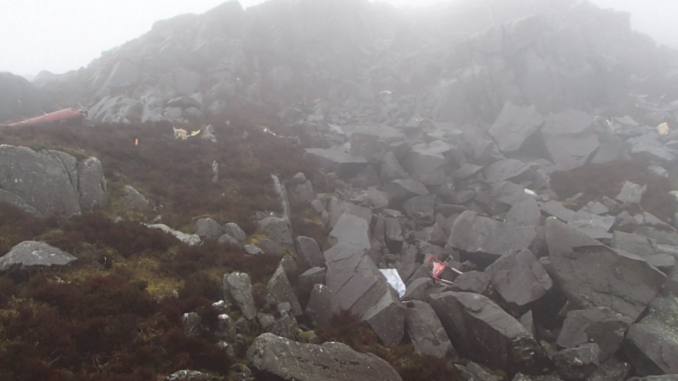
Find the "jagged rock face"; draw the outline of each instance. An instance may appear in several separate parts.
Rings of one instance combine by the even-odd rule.
[[[666,61],[648,40],[631,31],[628,15],[602,11],[588,4],[575,5],[575,0],[533,2],[484,0],[459,6],[453,2],[407,13],[383,4],[374,4],[364,0],[350,1],[326,0],[270,3],[244,10],[236,1],[228,2],[202,15],[184,15],[156,23],[148,34],[104,54],[85,69],[70,74],[67,81],[51,80],[46,89],[70,89],[68,97],[78,102],[92,105],[100,103],[91,119],[98,121],[151,121],[161,119],[183,121],[225,111],[234,97],[251,101],[272,100],[286,106],[297,100],[324,97],[349,109],[359,102],[380,106],[356,118],[387,118],[400,109],[405,123],[416,115],[405,92],[418,91],[419,116],[463,124],[481,119],[491,123],[508,102],[534,106],[541,114],[606,105],[619,105],[628,97],[628,72],[642,78],[663,69]],[[174,98],[200,95],[199,106],[169,105]],[[377,159],[384,152],[378,148],[369,159]],[[438,182],[438,175],[428,176],[426,181]],[[512,150],[519,141],[501,147]],[[427,46],[442,46],[431,51]],[[417,56],[413,64],[408,59]]]
[[[3,145],[0,148],[0,200],[10,203],[35,216],[42,217],[57,215],[68,217],[79,214],[83,211],[105,206],[106,200],[102,164],[95,158],[91,158],[78,162],[76,158],[66,153],[50,150],[44,150],[36,152],[29,148]]]
[[[262,377],[275,377],[282,380],[314,381],[318,380],[339,381],[343,380],[388,381],[401,381],[400,375],[383,360],[372,354],[360,354],[344,344],[332,342],[321,345],[303,344],[281,338],[271,334],[263,334],[257,338],[247,352],[248,359],[254,371]]]
[[[29,117],[44,112],[49,111],[50,105],[48,98],[45,94],[22,77],[8,73],[0,73],[0,122],[13,119],[15,120],[19,117]]]

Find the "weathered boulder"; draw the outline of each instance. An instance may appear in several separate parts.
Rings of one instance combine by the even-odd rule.
[[[430,295],[428,301],[436,312],[456,348],[461,350],[473,360],[494,369],[501,369],[510,373],[520,372],[530,374],[542,374],[550,369],[551,365],[544,351],[530,333],[514,318],[485,296],[471,293],[449,291]]]
[[[151,204],[143,195],[130,185],[126,185],[124,188],[126,193],[120,200],[123,206],[126,210],[137,209],[143,210],[149,208]]]
[[[228,294],[233,301],[240,309],[244,317],[250,320],[255,319],[257,312],[252,292],[252,287],[249,275],[247,273],[237,272],[232,272],[234,273],[224,275],[224,294]]]
[[[267,284],[267,289],[270,295],[272,295],[275,300],[276,304],[288,302],[290,305],[292,316],[300,316],[304,314],[298,300],[281,264],[270,278]]]
[[[340,309],[351,310],[354,314],[361,316],[370,308],[378,302],[387,290],[388,285],[384,277],[366,253],[365,249],[351,244],[339,243],[324,253],[327,265],[326,284],[330,289]]]
[[[374,331],[384,345],[391,346],[400,344],[404,335],[405,325],[403,307],[396,292],[390,286],[386,291],[376,303],[363,314],[362,321],[366,322]]]
[[[212,218],[207,217],[205,218],[201,218],[196,221],[196,230],[195,234],[202,238],[218,239],[225,234],[224,230],[220,224]]]
[[[539,129],[544,122],[543,116],[539,113],[534,105],[527,107],[518,106],[511,102],[506,102],[501,112],[488,132],[495,140],[500,150],[505,153],[514,152],[520,149],[520,148],[527,138]]]
[[[382,182],[386,183],[393,180],[408,178],[409,175],[404,169],[393,152],[389,152],[384,154],[381,160],[380,171],[380,178]]]
[[[453,148],[448,143],[441,141],[435,141],[431,143],[424,143],[418,144],[412,147],[410,152],[406,155],[402,162],[402,166],[410,175],[414,179],[426,185],[444,185],[446,180],[445,167],[448,161],[444,155]]]
[[[658,270],[636,255],[614,250],[591,238],[582,232],[572,228],[550,216],[546,221],[546,239],[550,255],[554,279],[568,299],[580,308],[601,307],[608,307],[635,320],[658,293],[667,277]]]
[[[368,249],[371,247],[369,229],[369,223],[364,219],[348,213],[343,213],[329,235],[328,242],[333,245],[340,243],[350,244],[363,249]]]
[[[250,365],[258,379],[271,378],[292,381],[315,381],[319,380],[334,381],[401,381],[400,375],[387,363],[371,353],[362,354],[355,351],[346,345],[335,342],[329,342],[322,345],[304,344],[281,338],[269,333],[265,333],[256,338],[246,353]]]
[[[427,355],[441,358],[447,358],[452,359],[458,357],[440,320],[433,309],[428,303],[418,300],[414,300],[406,304],[404,315],[408,333],[416,352]]]
[[[675,322],[678,315],[678,298],[673,296],[655,298],[649,305],[648,314],[630,328],[627,333],[623,345],[624,351],[638,374],[643,375],[678,374],[678,327]]]
[[[324,266],[324,258],[320,247],[316,241],[312,238],[301,236],[295,238],[296,247],[297,251],[302,257],[309,266],[315,267],[319,267]]]
[[[583,166],[591,154],[599,147],[600,143],[592,128],[593,118],[584,112],[572,110],[549,115],[546,119],[545,123],[541,130],[544,142],[553,162],[559,170],[570,170]]]
[[[314,284],[309,300],[304,312],[313,322],[316,327],[330,327],[333,314],[339,311],[331,290],[330,288],[322,284]]]
[[[223,226],[225,234],[227,234],[234,238],[239,242],[244,242],[247,237],[245,232],[244,231],[238,224],[231,222],[232,223],[227,223]]]
[[[294,242],[292,236],[290,225],[286,219],[278,217],[267,217],[258,221],[258,223],[261,228],[267,236],[276,242],[283,244],[289,245],[293,245]]]
[[[41,242],[31,241],[24,241],[11,248],[7,253],[0,258],[0,271],[5,271],[16,268],[21,269],[28,269],[40,267],[63,266],[77,260],[77,258],[68,253]]]
[[[523,249],[519,251],[510,251],[504,254],[484,271],[492,277],[494,286],[497,291],[503,298],[506,302],[514,304],[519,307],[523,307],[530,303],[539,299],[547,293],[554,286],[552,280],[532,252],[527,249]]]
[[[50,150],[34,151],[30,148],[1,145],[0,150],[0,200],[13,204],[29,213],[39,217],[48,217],[56,214],[66,217],[78,214],[83,210],[105,206],[106,198],[101,163],[95,158],[90,158],[82,162],[78,162],[75,157],[62,152]]]
[[[341,178],[351,178],[355,176],[367,166],[367,161],[364,157],[352,155],[338,149],[308,148],[305,152],[304,156],[310,160],[316,162],[325,172],[336,172]]]
[[[605,307],[597,307],[584,310],[575,310],[568,313],[557,340],[557,344],[564,348],[573,348],[588,343],[596,343],[600,350],[599,359],[603,361],[616,352],[620,347],[626,331],[632,322],[628,317]]]
[[[565,381],[573,381],[585,379],[597,370],[599,363],[598,357],[599,355],[599,349],[597,344],[593,343],[591,344],[584,344],[577,347],[562,350],[553,355],[553,360],[555,364],[558,375]]]
[[[521,250],[529,247],[536,236],[536,231],[534,227],[514,225],[500,222],[486,217],[478,216],[474,211],[464,211],[453,223],[447,244],[453,248],[471,253],[478,253],[487,254],[496,258],[509,251],[514,250]]]

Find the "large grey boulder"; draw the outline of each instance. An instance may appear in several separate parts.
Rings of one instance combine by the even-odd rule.
[[[380,171],[380,177],[381,181],[385,183],[394,180],[408,178],[409,175],[404,169],[393,152],[388,152],[384,154],[381,160]]]
[[[196,221],[196,230],[195,234],[199,236],[202,239],[208,238],[213,239],[217,239],[226,233],[225,232],[221,225],[215,220],[206,216],[205,218],[201,218]]]
[[[249,275],[246,273],[238,272],[234,272],[230,274],[224,275],[224,293],[230,295],[230,299],[239,307],[244,317],[250,320],[255,319],[257,312],[252,291],[252,287]]]
[[[327,265],[326,284],[332,292],[339,308],[343,310],[349,310],[358,316],[362,316],[370,308],[378,302],[387,290],[388,285],[384,277],[366,253],[366,249],[345,243],[339,243],[324,253]]]
[[[440,319],[455,347],[467,353],[473,361],[483,364],[493,369],[500,369],[510,373],[520,372],[530,374],[542,374],[552,366],[544,351],[531,334],[514,318],[488,298],[479,294],[449,291],[430,295],[428,300]]]
[[[339,311],[335,300],[332,294],[331,289],[323,284],[315,284],[311,292],[309,300],[304,311],[305,315],[311,319],[316,327],[330,327],[333,314]]]
[[[546,119],[545,123],[541,130],[544,142],[553,162],[559,170],[570,170],[583,166],[591,154],[599,147],[600,143],[595,133],[592,128],[593,118],[584,112],[571,110],[549,115]]]
[[[655,298],[650,304],[647,315],[629,329],[623,342],[624,351],[638,374],[644,376],[665,374],[678,374],[678,326],[675,321],[678,314],[678,298],[673,296]]]
[[[545,229],[546,239],[550,255],[554,279],[568,299],[580,308],[607,307],[634,320],[641,314],[658,293],[667,277],[658,270],[636,255],[614,250],[591,238],[584,233],[570,227],[553,217],[546,219]]]
[[[493,137],[501,151],[506,153],[518,151],[528,137],[538,130],[544,122],[543,116],[539,113],[534,105],[527,107],[518,106],[511,102],[506,102],[501,112],[488,132]]]
[[[303,312],[298,300],[281,264],[270,278],[267,284],[267,289],[269,293],[275,300],[276,304],[288,302],[290,305],[292,315],[299,316],[303,315]]]
[[[303,236],[299,236],[295,238],[296,247],[297,251],[302,257],[309,266],[314,267],[320,267],[324,266],[325,261],[324,260],[323,254],[317,242],[312,238]]]
[[[553,355],[553,360],[555,364],[558,375],[565,381],[575,381],[585,379],[597,370],[599,366],[599,349],[597,344],[593,343],[584,344],[574,348],[570,348],[562,350]]]
[[[328,210],[330,214],[330,220],[328,225],[329,229],[333,229],[343,214],[350,214],[364,219],[369,225],[372,218],[372,210],[366,207],[354,204],[355,203],[340,200],[336,198],[332,197],[329,202]]]
[[[389,364],[375,355],[367,353],[363,354],[357,352],[346,345],[335,342],[329,342],[322,345],[304,344],[281,338],[269,333],[265,333],[256,338],[247,352],[247,358],[251,367],[259,379],[271,379],[293,381],[316,381],[320,380],[329,381],[401,381],[400,376]]]
[[[366,167],[368,162],[364,157],[352,155],[341,150],[337,149],[308,148],[305,152],[304,156],[318,164],[324,171],[329,172],[335,171],[340,177],[346,178],[350,178],[356,175]]]
[[[18,147],[6,145],[0,145],[0,201],[9,202],[38,217],[45,217],[56,215],[67,217],[81,213],[82,210],[105,206],[106,198],[104,186],[103,173],[99,160],[91,158],[79,163],[73,156],[58,151],[44,150],[38,152],[26,147]]]
[[[600,350],[599,358],[602,362],[616,352],[620,347],[626,331],[632,322],[628,317],[605,307],[597,307],[585,310],[575,310],[568,313],[557,340],[557,344],[564,348],[573,348],[588,343],[596,343]]]
[[[333,245],[340,243],[347,243],[363,249],[368,249],[371,247],[369,230],[369,223],[364,219],[351,214],[343,213],[329,235],[328,242]]]
[[[496,258],[511,250],[521,250],[529,247],[537,234],[535,228],[530,226],[521,226],[504,223],[485,217],[480,216],[476,213],[472,211],[464,211],[453,223],[447,244],[456,249],[472,253],[482,253],[487,254]]]
[[[444,155],[453,149],[449,144],[442,141],[435,141],[431,143],[424,143],[418,144],[412,147],[410,152],[406,155],[402,162],[402,166],[410,175],[414,179],[426,185],[444,185],[446,180],[445,167],[448,161]]]
[[[389,346],[398,345],[402,340],[404,335],[405,325],[403,306],[399,299],[397,292],[390,287],[388,289],[376,303],[363,314],[362,321],[366,322],[374,331],[384,345]]]
[[[527,249],[523,249],[519,251],[510,251],[504,254],[484,271],[492,277],[494,287],[506,302],[522,307],[541,298],[553,287],[553,283],[546,271],[531,251]]]
[[[404,313],[408,334],[416,351],[422,354],[442,358],[454,359],[457,355],[455,350],[440,320],[433,309],[428,303],[417,300],[411,300],[406,306]]]
[[[278,217],[267,217],[258,221],[259,225],[265,234],[274,241],[280,243],[280,244],[293,245],[294,243],[292,236],[290,225],[286,219]]]
[[[63,266],[77,260],[77,258],[68,253],[41,242],[31,241],[25,241],[13,247],[4,255],[0,259],[0,271],[6,271],[14,268],[23,269],[28,269],[40,267]]]

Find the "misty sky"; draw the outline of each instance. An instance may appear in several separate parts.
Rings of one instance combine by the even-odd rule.
[[[104,51],[114,48],[149,31],[153,22],[185,13],[202,13],[224,2],[225,0],[42,0],[0,0],[0,67],[0,71],[7,71],[21,75],[34,75],[44,69],[58,74],[85,66]],[[678,30],[674,20],[678,14],[678,0],[591,0],[601,6],[630,11],[634,28],[650,35],[658,41],[678,48]],[[397,6],[408,5],[420,6],[447,0],[382,0]],[[239,0],[244,8],[264,2],[265,0]]]

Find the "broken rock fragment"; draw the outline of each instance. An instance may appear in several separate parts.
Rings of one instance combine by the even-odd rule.
[[[370,353],[358,353],[346,345],[336,342],[329,342],[322,345],[303,344],[276,336],[269,333],[265,333],[256,338],[247,352],[247,358],[251,367],[258,379],[272,379],[293,381],[316,381],[320,380],[331,381],[401,381],[401,377],[387,362]]]
[[[537,300],[546,294],[553,286],[552,280],[532,252],[527,249],[523,249],[519,251],[510,251],[504,254],[484,271],[492,277],[495,288],[507,303],[512,303],[519,307],[522,307]]]
[[[544,122],[543,116],[539,113],[534,105],[527,107],[518,106],[510,102],[506,102],[501,112],[497,118],[494,124],[488,132],[493,137],[501,151],[505,153],[518,151],[522,145],[529,136],[538,130]]]
[[[509,373],[521,372],[529,374],[542,374],[550,369],[551,365],[545,353],[532,335],[514,318],[485,296],[471,293],[449,291],[429,296],[429,303],[436,312],[449,336],[453,341],[454,346],[468,354],[472,360],[485,365],[493,369],[501,369]]]
[[[418,300],[414,300],[407,304],[404,313],[406,323],[409,336],[414,346],[415,350],[419,353],[440,358],[456,358],[456,352],[450,341],[448,336],[438,317],[433,309],[428,303]]]

